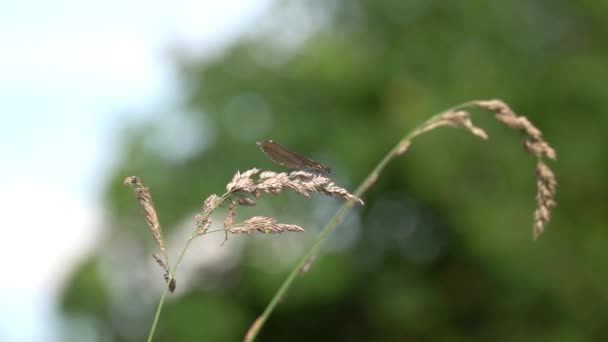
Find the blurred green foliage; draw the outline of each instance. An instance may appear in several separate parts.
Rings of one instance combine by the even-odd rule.
[[[309,272],[300,277],[262,330],[260,341],[585,341],[608,340],[608,232],[606,228],[608,150],[601,127],[608,127],[606,87],[608,76],[608,3],[603,1],[436,1],[338,0],[334,1],[281,2],[260,21],[260,27],[211,60],[183,54],[175,61],[183,81],[184,103],[178,114],[156,121],[131,123],[122,133],[122,157],[106,187],[107,235],[97,252],[74,273],[61,302],[66,313],[93,318],[98,335],[117,341],[143,340],[152,318],[163,276],[149,258],[154,246],[132,194],[121,182],[126,176],[137,175],[150,187],[166,234],[174,234],[173,253],[186,233],[175,228],[192,226],[193,213],[208,194],[221,192],[234,172],[254,167],[275,168],[256,148],[255,141],[270,137],[334,168],[335,181],[353,189],[399,138],[434,113],[471,99],[501,98],[537,125],[558,152],[558,161],[552,164],[558,178],[558,204],[548,229],[538,242],[530,241],[535,187],[533,158],[522,151],[518,134],[498,124],[488,113],[475,113],[474,120],[488,131],[491,140],[483,142],[464,131],[445,128],[419,138],[403,157],[395,161],[365,198],[366,206],[355,212],[333,235]],[[218,243],[193,245],[187,254],[203,263],[190,268],[186,286],[177,274],[178,290],[166,304],[157,333],[157,341],[232,341],[241,339],[321,225],[330,217],[339,200],[280,195],[278,199],[262,198],[260,206],[239,215],[275,213],[283,221],[301,224],[308,230],[304,235],[236,237],[220,248]],[[191,150],[172,149],[162,143],[169,122],[177,121],[185,127],[171,146],[197,135]]]

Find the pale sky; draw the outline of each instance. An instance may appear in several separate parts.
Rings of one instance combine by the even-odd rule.
[[[0,153],[2,160],[0,167],[0,223],[3,241],[0,258],[4,265],[0,275],[0,341],[52,341],[56,295],[72,268],[95,243],[100,217],[99,190],[113,158],[112,128],[128,113],[154,113],[156,108],[170,108],[178,96],[174,72],[166,49],[177,44],[204,55],[219,49],[244,31],[270,4],[270,0],[215,1],[208,0],[135,1],[22,0],[0,3]]]

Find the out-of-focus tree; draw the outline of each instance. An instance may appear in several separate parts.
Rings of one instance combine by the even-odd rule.
[[[470,99],[501,98],[532,120],[557,150],[558,204],[552,221],[540,241],[531,242],[532,213],[534,206],[534,161],[517,146],[519,137],[482,112],[473,118],[491,134],[487,144],[458,130],[443,129],[422,138],[383,175],[365,199],[366,206],[349,217],[336,232],[309,272],[299,278],[259,336],[262,341],[547,340],[608,340],[608,257],[606,221],[608,150],[602,127],[608,127],[608,98],[604,87],[608,76],[608,8],[603,1],[496,1],[486,2],[339,0],[331,1],[281,2],[247,35],[216,57],[204,60],[184,52],[175,59],[183,81],[183,107],[160,120],[127,124],[120,137],[122,155],[106,187],[107,232],[96,253],[75,270],[62,298],[63,309],[74,325],[85,323],[99,336],[113,340],[141,340],[147,333],[163,278],[150,257],[154,246],[130,191],[121,184],[125,176],[138,175],[150,187],[172,249],[180,245],[193,223],[193,213],[208,194],[221,192],[234,172],[252,167],[275,168],[257,149],[254,142],[269,137],[333,166],[336,180],[353,188],[402,135],[434,113]],[[264,307],[306,245],[336,207],[336,201],[315,198],[311,201],[283,195],[254,210],[280,209],[285,220],[296,221],[307,229],[305,235],[232,237],[223,248],[216,239],[196,244],[188,251],[190,265],[177,274],[178,289],[162,313],[157,339],[176,341],[238,341]]]

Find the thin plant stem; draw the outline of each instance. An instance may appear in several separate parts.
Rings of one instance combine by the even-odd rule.
[[[147,342],[151,342],[155,332],[156,328],[164,302],[166,296],[171,282],[172,282],[185,253],[193,239],[198,236],[197,231],[199,227],[195,227],[195,228],[189,237],[181,251],[177,260],[171,271],[167,280],[162,294],[160,298],[150,330],[147,340]],[[221,196],[219,201],[217,201],[215,205],[203,214],[203,219],[207,219],[213,210],[220,206],[230,195],[230,193],[226,193]],[[225,229],[218,229],[210,231],[203,233],[205,234],[222,231]]]
[[[253,341],[280,300],[292,284],[296,277],[309,260],[315,253],[319,246],[330,233],[334,231],[338,224],[346,213],[354,204],[355,200],[351,199],[342,205],[328,223],[324,227],[316,239],[299,261],[282,284],[268,304],[263,312],[254,322],[249,329],[244,339],[247,342]],[[425,128],[430,126],[439,120],[444,113],[457,110],[474,104],[474,102],[466,102],[444,111],[433,116],[404,137],[393,148],[378,164],[361,184],[354,193],[355,198],[360,198],[375,182],[388,163],[403,152],[403,146],[408,143],[417,136],[425,132]]]
[[[177,261],[169,275],[162,294],[158,303],[155,315],[148,337],[147,341],[151,342],[157,325],[164,302],[167,293],[171,282],[185,253],[191,242],[195,236],[190,236],[180,254]]]

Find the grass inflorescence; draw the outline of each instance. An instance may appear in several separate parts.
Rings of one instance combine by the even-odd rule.
[[[533,215],[532,235],[535,240],[544,232],[550,220],[552,208],[556,205],[555,198],[557,181],[554,173],[546,163],[546,159],[556,160],[556,152],[544,138],[540,130],[536,127],[524,116],[517,115],[507,104],[500,100],[484,100],[467,102],[435,115],[402,138],[380,161],[353,194],[334,183],[327,175],[330,169],[323,166],[289,172],[262,171],[254,168],[241,172],[236,172],[226,187],[226,191],[223,195],[212,194],[204,200],[200,212],[195,214],[192,233],[186,241],[174,266],[170,267],[160,223],[152,201],[150,190],[136,177],[132,176],[125,179],[125,184],[132,186],[139,203],[143,210],[146,223],[163,257],[154,254],[153,258],[162,269],[166,285],[160,299],[147,341],[152,340],[167,291],[173,292],[176,285],[174,276],[185,253],[193,239],[213,232],[225,232],[227,242],[229,234],[247,234],[254,233],[271,234],[289,232],[303,232],[305,228],[292,224],[280,223],[274,218],[257,215],[240,222],[234,223],[235,211],[241,206],[254,207],[264,194],[279,194],[287,190],[293,191],[309,199],[313,193],[343,199],[345,202],[326,225],[281,285],[262,313],[253,323],[245,335],[245,341],[253,341],[280,300],[285,294],[299,273],[305,271],[310,265],[320,244],[336,227],[348,210],[356,203],[363,205],[361,198],[375,183],[389,162],[407,152],[414,139],[437,128],[446,126],[461,128],[482,139],[488,139],[488,135],[484,130],[473,123],[469,110],[476,108],[494,113],[497,120],[510,128],[522,133],[526,151],[536,157],[536,208]],[[272,150],[269,157],[281,165],[292,167],[305,158],[312,165],[317,163],[281,147],[278,151]],[[211,229],[213,222],[210,216],[218,207],[228,205],[222,228]],[[327,171],[319,173],[311,172],[317,169]]]

